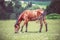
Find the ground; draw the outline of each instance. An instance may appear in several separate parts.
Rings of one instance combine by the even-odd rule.
[[[28,28],[28,32],[25,32],[25,28],[24,26],[23,32],[21,32],[19,31],[16,35],[14,32],[14,25],[16,20],[0,20],[0,40],[60,40],[60,19],[47,19],[48,27],[48,32],[45,31],[45,26],[43,26],[42,31],[41,33],[37,32],[39,31],[39,26],[40,28],[39,23],[36,23],[36,21],[33,21],[29,22]],[[22,23],[23,23],[23,22],[22,21]],[[22,25],[22,24],[21,23],[21,25]]]

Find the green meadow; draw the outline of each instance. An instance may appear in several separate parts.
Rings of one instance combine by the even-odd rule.
[[[0,40],[60,40],[60,19],[48,19],[46,20],[48,24],[48,32],[45,31],[45,26],[43,24],[42,32],[40,33],[38,32],[40,27],[39,21],[37,24],[36,21],[30,21],[28,27],[28,32],[25,32],[25,27],[24,25],[23,32],[20,32],[20,29],[19,31],[16,35],[14,32],[14,25],[16,21],[17,20],[0,20]],[[23,23],[22,21],[21,25],[21,27]]]

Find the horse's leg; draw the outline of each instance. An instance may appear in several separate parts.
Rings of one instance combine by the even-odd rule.
[[[26,23],[26,31],[24,32],[27,32],[28,23],[28,19],[27,18],[24,20],[24,24],[22,25],[21,32],[22,32],[24,26]]]
[[[39,32],[41,32],[43,24],[43,20],[41,18],[40,21],[40,28]]]
[[[28,24],[28,18],[26,21],[26,31],[24,32],[27,32]]]
[[[23,28],[26,23],[26,20],[24,20],[24,22],[21,28],[21,33],[23,29]]]
[[[25,32],[27,32],[28,24],[27,22],[26,24],[26,28]]]
[[[23,28],[25,24],[26,23],[24,23],[21,28],[21,33],[23,29]]]
[[[45,16],[43,20],[43,21],[45,25],[46,29],[46,33],[48,31],[47,24]]]

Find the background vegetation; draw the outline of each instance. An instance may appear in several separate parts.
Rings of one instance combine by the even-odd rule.
[[[1,9],[0,16],[1,16],[0,19],[17,19],[17,18],[23,11],[27,9],[34,10],[39,8],[43,8],[46,9],[46,8],[50,3],[52,1],[36,1],[38,2],[34,1],[23,1],[17,0],[19,1],[14,0],[12,1],[4,1],[5,5],[4,3],[5,6],[5,8],[3,8],[4,6],[2,7],[0,4],[0,11]],[[60,18],[59,14],[50,14],[52,15],[47,15],[47,19],[60,19]],[[5,10],[4,11],[4,9],[5,9]]]

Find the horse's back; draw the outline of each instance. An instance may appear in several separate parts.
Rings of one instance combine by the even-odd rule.
[[[37,12],[40,11],[39,9],[37,10],[26,10],[21,13],[20,17],[22,17],[22,19],[26,19],[27,18],[31,20],[32,19],[33,19],[38,17],[42,14]]]

